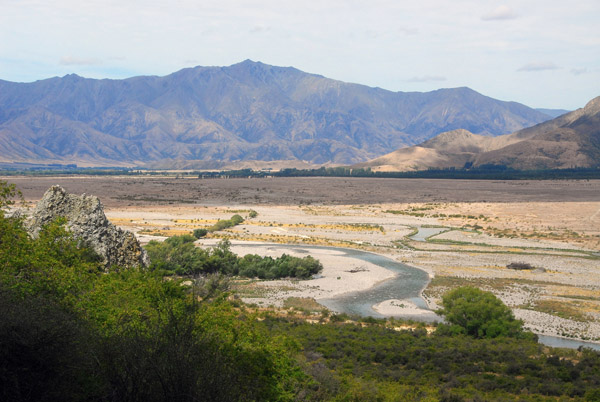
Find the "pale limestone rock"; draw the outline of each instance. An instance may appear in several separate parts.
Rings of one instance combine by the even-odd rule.
[[[73,235],[77,239],[82,241],[96,252],[102,259],[104,264],[107,268],[114,267],[147,267],[149,263],[148,256],[135,237],[133,233],[118,228],[108,221],[104,213],[102,204],[96,196],[83,194],[80,196],[68,193],[61,187],[56,185],[48,189],[36,207],[29,223],[30,232],[36,237],[42,226],[59,217],[63,217],[67,219],[66,227]]]

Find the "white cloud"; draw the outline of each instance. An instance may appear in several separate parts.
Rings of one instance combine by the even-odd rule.
[[[517,18],[517,15],[513,9],[505,5],[503,5],[498,7],[492,11],[485,14],[480,18],[485,21],[506,20],[513,19]]]
[[[573,75],[579,75],[586,74],[589,72],[587,68],[574,68],[570,70]]]
[[[81,58],[70,56],[64,56],[60,58],[59,63],[61,65],[98,65],[102,64],[102,61],[96,58]]]
[[[408,82],[427,82],[442,81],[446,81],[447,79],[446,77],[442,76],[423,75],[425,76],[414,77],[408,80]]]
[[[556,70],[560,68],[552,62],[533,62],[525,65],[519,68],[517,71],[522,72],[533,72],[537,71]]]
[[[0,0],[0,79],[30,81],[73,72],[123,79],[132,75],[166,75],[190,65],[231,65],[247,58],[275,65],[290,66],[336,79],[399,91],[429,89],[439,86],[470,86],[487,95],[538,106],[574,109],[600,91],[600,68],[598,24],[600,0],[535,0],[518,2],[514,0],[457,0],[451,3],[441,0],[418,1],[376,0],[367,3],[354,0],[307,0],[300,2],[269,0],[176,0],[172,8],[157,0],[51,0]],[[549,61],[561,64],[544,63],[526,64],[531,61]],[[543,73],[518,73],[516,69]]]
[[[417,28],[407,27],[400,27],[399,29],[398,27],[398,32],[405,35],[415,35],[419,33],[419,31]]]
[[[270,26],[260,25],[255,25],[248,31],[251,33],[263,33],[267,32],[271,30],[271,28]]]

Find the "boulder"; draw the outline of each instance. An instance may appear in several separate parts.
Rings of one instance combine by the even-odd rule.
[[[32,235],[36,237],[42,227],[60,216],[66,219],[66,227],[73,235],[77,239],[81,241],[96,252],[102,259],[106,268],[114,267],[148,267],[149,261],[146,252],[141,246],[133,233],[120,229],[109,222],[104,213],[103,207],[98,197],[84,194],[80,196],[68,193],[61,187],[56,185],[48,189],[36,207],[29,222],[29,228]]]

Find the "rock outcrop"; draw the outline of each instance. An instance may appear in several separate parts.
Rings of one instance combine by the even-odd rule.
[[[56,185],[48,189],[36,207],[29,224],[30,232],[36,237],[42,226],[59,217],[63,217],[67,220],[66,227],[73,235],[77,239],[82,241],[102,258],[104,265],[108,268],[115,266],[124,267],[148,267],[149,261],[146,253],[132,233],[118,228],[108,221],[104,213],[103,207],[98,197],[84,194],[80,196],[68,193],[61,187]]]

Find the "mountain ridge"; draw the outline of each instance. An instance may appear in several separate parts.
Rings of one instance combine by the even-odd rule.
[[[0,82],[0,160],[21,162],[58,162],[117,165],[121,164],[138,165],[167,159],[226,161],[273,160],[297,160],[315,164],[345,164],[365,161],[406,145],[416,144],[442,132],[461,128],[487,135],[500,135],[547,120],[549,116],[517,103],[494,100],[466,87],[425,92],[397,92],[329,79],[320,75],[305,73],[293,67],[278,67],[248,60],[226,67],[192,67],[164,76],[139,76],[120,80],[84,78],[74,74],[27,83]]]

